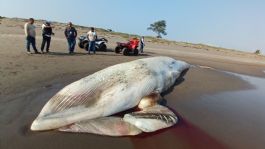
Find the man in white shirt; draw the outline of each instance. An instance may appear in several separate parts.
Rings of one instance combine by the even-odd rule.
[[[90,54],[90,50],[91,52],[92,50],[95,55],[95,42],[97,38],[97,35],[94,28],[92,27],[91,29],[87,34],[89,40],[89,44],[88,48],[90,49],[87,49],[88,53],[89,54]]]
[[[35,36],[36,38],[36,33],[35,28],[36,28],[34,24],[34,19],[32,18],[31,17],[25,25],[24,24],[24,28],[26,39],[26,44],[27,42],[26,46],[28,54],[31,54],[30,49],[30,44],[31,44],[35,52],[35,54],[39,54],[39,53],[36,47],[36,41]]]
[[[142,36],[140,42],[140,52],[143,53],[143,50],[145,45],[144,36]]]

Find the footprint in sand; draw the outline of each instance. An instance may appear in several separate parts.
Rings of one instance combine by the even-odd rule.
[[[22,67],[22,65],[20,64],[16,64],[15,67]]]
[[[49,85],[45,85],[44,88],[50,88],[54,85],[51,84],[47,84]]]
[[[38,66],[33,66],[33,67],[34,70],[38,70],[39,69]]]
[[[14,72],[9,72],[9,74],[13,75],[17,75],[18,71],[12,71]]]

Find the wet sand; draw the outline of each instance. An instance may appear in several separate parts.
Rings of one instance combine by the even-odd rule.
[[[53,39],[51,47],[52,54],[40,55],[29,55],[25,54],[23,30],[18,26],[6,26],[3,22],[0,26],[0,74],[1,78],[0,85],[0,149],[26,148],[43,148],[47,149],[52,148],[81,148],[172,148],[202,149],[211,148],[264,148],[263,139],[258,137],[265,137],[264,124],[265,124],[261,108],[263,104],[259,103],[261,97],[257,95],[255,102],[248,100],[251,96],[240,96],[240,92],[256,90],[261,92],[254,83],[235,75],[219,71],[220,70],[228,71],[245,74],[253,76],[265,77],[264,71],[265,65],[254,57],[238,55],[233,52],[227,54],[195,49],[173,45],[159,45],[147,42],[146,53],[137,57],[127,57],[110,52],[99,52],[95,55],[86,55],[82,49],[77,49],[77,54],[70,56],[67,54],[66,43],[62,35],[62,30],[55,30],[56,35]],[[159,55],[168,55],[174,58],[184,60],[194,65],[187,74],[182,82],[178,84],[169,92],[163,96],[166,101],[168,106],[174,110],[180,118],[180,122],[174,127],[153,133],[140,135],[133,137],[108,137],[89,134],[81,134],[65,133],[53,131],[43,132],[30,132],[29,127],[34,118],[37,116],[43,106],[55,93],[66,85],[85,76],[112,65],[136,59]],[[120,37],[112,37],[109,44],[108,44],[110,51],[115,47],[115,42],[121,40]],[[202,65],[209,66],[216,69],[207,69],[207,67],[197,67]],[[37,44],[40,45],[40,38],[38,37]],[[243,102],[237,99],[244,99],[244,104]]]
[[[210,94],[204,95],[200,97],[193,101],[184,101],[178,104],[178,109],[181,109],[181,115],[185,115],[186,119],[190,120],[190,122],[201,128],[209,134],[215,138],[224,142],[223,144],[229,144],[229,148],[254,148],[261,149],[265,147],[265,131],[264,127],[265,121],[265,112],[264,108],[265,104],[264,99],[265,95],[264,91],[265,79],[243,75],[228,73],[237,76],[253,85],[255,87],[251,89],[236,91],[228,91],[220,93],[214,94]],[[187,109],[193,109],[192,111]]]

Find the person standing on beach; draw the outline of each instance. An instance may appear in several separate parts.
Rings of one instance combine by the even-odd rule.
[[[143,53],[143,50],[145,45],[144,36],[142,36],[140,42],[140,52]]]
[[[46,52],[49,53],[49,49],[51,40],[51,36],[55,34],[52,32],[52,28],[50,22],[45,22],[42,26],[42,34],[43,38],[41,48],[41,52],[44,53],[44,49],[45,45],[46,45]],[[47,46],[46,44],[47,43]]]
[[[76,43],[77,32],[75,28],[74,28],[72,23],[70,22],[69,22],[67,27],[66,28],[64,33],[68,43],[68,46],[69,54],[73,54],[74,52],[75,47]]]
[[[88,54],[90,54],[90,50],[91,52],[92,50],[95,55],[95,42],[97,38],[97,35],[94,28],[92,27],[91,29],[87,34],[89,40],[89,44],[88,48],[90,48],[86,50],[88,50]]]
[[[31,44],[35,53],[35,54],[39,54],[39,53],[36,47],[36,41],[35,36],[36,38],[36,33],[35,28],[36,28],[34,24],[34,19],[32,18],[30,18],[26,24],[25,22],[24,29],[26,37],[26,43],[27,53],[29,54],[33,54],[30,51],[30,44]]]

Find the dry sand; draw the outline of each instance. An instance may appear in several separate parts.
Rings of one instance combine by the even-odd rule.
[[[232,51],[196,49],[191,47],[184,47],[174,44],[162,44],[147,42],[144,54],[137,57],[127,57],[111,52],[117,41],[126,41],[122,37],[98,31],[100,35],[103,35],[109,39],[108,45],[110,52],[99,52],[95,55],[87,55],[84,50],[77,48],[75,55],[67,55],[67,43],[63,37],[63,30],[64,26],[56,25],[55,32],[51,45],[51,53],[43,55],[30,55],[26,54],[25,45],[25,39],[22,29],[24,22],[20,20],[3,19],[0,23],[0,97],[0,149],[29,148],[64,148],[62,149],[73,148],[164,148],[235,148],[249,145],[247,141],[242,139],[242,142],[221,140],[225,137],[216,137],[207,132],[207,128],[197,124],[193,117],[185,115],[186,111],[193,111],[180,106],[184,102],[193,101],[204,95],[208,95],[228,91],[244,90],[253,88],[253,86],[237,77],[216,70],[228,71],[261,77],[265,77],[264,73],[265,65],[265,57],[252,54]],[[184,81],[179,84],[169,93],[164,96],[167,101],[169,106],[178,113],[181,120],[175,127],[149,134],[145,134],[134,137],[123,137],[117,138],[100,136],[88,134],[81,134],[63,133],[54,131],[44,132],[30,132],[29,127],[33,119],[36,117],[43,106],[55,93],[66,85],[99,70],[115,64],[157,55],[166,55],[178,59],[184,60],[194,65],[187,74]],[[37,36],[37,46],[40,48],[41,38]],[[37,21],[38,36],[40,34],[40,23]],[[86,29],[79,29],[78,33],[85,33]],[[208,66],[206,67],[197,67],[199,66]],[[208,69],[209,66],[214,69]],[[239,137],[235,133],[235,137]]]

